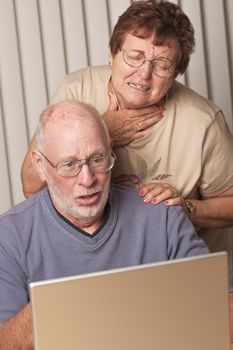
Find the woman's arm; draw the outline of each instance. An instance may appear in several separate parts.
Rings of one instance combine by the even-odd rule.
[[[233,226],[233,187],[230,187],[229,189],[219,194],[214,197],[206,199],[200,199],[188,198],[188,201],[192,203],[195,208],[195,213],[191,217],[192,222],[194,223],[196,227],[203,228],[225,228]],[[157,204],[163,201],[165,205],[181,205],[190,217],[190,213],[187,208],[187,201],[179,193],[174,186],[168,184],[154,183],[152,184],[145,184],[141,185],[139,195],[143,196],[146,203],[152,203]]]
[[[24,159],[21,170],[21,180],[23,188],[23,192],[26,198],[30,197],[33,193],[37,192],[44,188],[46,185],[46,183],[41,181],[41,180],[32,163],[31,158],[31,153],[32,151],[35,147],[35,137],[34,135],[30,143],[29,148]]]

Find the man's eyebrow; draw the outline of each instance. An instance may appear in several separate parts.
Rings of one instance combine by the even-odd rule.
[[[92,157],[99,156],[106,154],[107,153],[103,151],[105,150],[99,150],[97,151],[96,151],[92,153],[88,156],[84,157],[79,157],[75,155],[76,156],[68,156],[59,162],[68,162],[76,160],[79,160],[88,159]]]

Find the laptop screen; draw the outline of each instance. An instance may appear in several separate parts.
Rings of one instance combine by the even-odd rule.
[[[229,350],[229,334],[227,253],[215,253],[201,256],[114,270],[97,273],[34,283],[30,284],[33,315],[33,322],[35,346],[35,350],[63,350],[68,349],[95,350],[156,350]]]

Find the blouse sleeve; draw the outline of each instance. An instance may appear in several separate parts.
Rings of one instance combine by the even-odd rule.
[[[207,198],[221,193],[233,186],[233,137],[228,127],[222,112],[219,111],[207,130],[203,145],[202,162],[202,170],[200,182],[200,192],[203,197]]]

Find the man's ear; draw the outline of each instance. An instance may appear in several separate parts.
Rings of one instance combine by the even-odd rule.
[[[42,162],[42,156],[37,150],[33,150],[31,154],[31,157],[32,163],[41,180],[43,181],[47,181],[46,180],[43,169]]]
[[[109,146],[112,153],[113,149],[113,139],[114,138],[110,137],[110,146]]]

